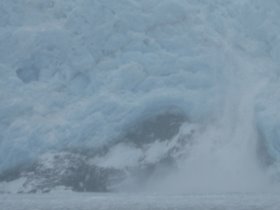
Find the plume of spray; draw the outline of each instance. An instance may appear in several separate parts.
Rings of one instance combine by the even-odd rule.
[[[222,193],[259,192],[268,191],[270,183],[268,174],[260,163],[260,158],[257,151],[259,139],[255,119],[255,100],[261,89],[265,86],[267,81],[258,74],[261,70],[256,67],[252,61],[248,61],[240,56],[235,58],[237,64],[227,72],[228,83],[220,115],[215,122],[207,125],[199,132],[195,135],[193,140],[194,144],[188,152],[187,156],[178,162],[178,171],[165,178],[159,180],[152,188],[157,191],[172,193]]]

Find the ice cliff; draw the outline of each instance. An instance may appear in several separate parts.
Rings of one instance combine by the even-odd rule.
[[[129,177],[125,182],[139,182],[150,171],[156,176],[161,173],[168,174],[172,168],[184,171],[180,176],[193,180],[197,178],[196,174],[207,174],[211,177],[219,178],[213,170],[219,171],[221,177],[230,177],[224,182],[236,179],[242,180],[261,171],[269,171],[278,167],[280,156],[280,86],[279,78],[280,50],[280,3],[276,0],[141,0],[110,0],[1,0],[0,5],[0,171],[2,172],[32,163],[36,170],[23,169],[29,178],[40,173],[40,165],[44,164],[58,152],[58,157],[65,157],[63,154],[75,153],[67,156],[75,160],[86,160],[89,167],[122,170],[121,176]],[[184,188],[196,189],[195,181],[190,181]],[[68,171],[68,165],[57,165]],[[213,187],[205,183],[207,190]],[[204,182],[199,182],[203,191]],[[194,175],[186,175],[191,170]],[[219,181],[212,179],[214,185]],[[142,174],[141,178],[134,177]],[[206,177],[199,177],[200,181]]]

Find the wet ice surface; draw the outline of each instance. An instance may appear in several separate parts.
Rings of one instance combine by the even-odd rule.
[[[99,194],[81,193],[77,194],[73,193],[69,193],[59,194],[55,193],[56,194],[32,195],[0,195],[0,209],[3,210],[113,210],[175,210],[233,210],[280,210],[280,194],[229,194],[179,195],[134,194]]]

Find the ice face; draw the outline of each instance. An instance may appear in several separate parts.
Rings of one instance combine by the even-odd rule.
[[[151,141],[149,135],[156,132],[156,138],[173,137],[180,129],[168,125],[169,119],[173,119],[171,123],[179,124],[186,119],[192,123],[197,123],[203,126],[214,125],[221,126],[214,138],[223,142],[234,141],[247,148],[243,143],[251,139],[258,139],[273,163],[279,161],[279,116],[277,112],[279,101],[279,16],[280,6],[277,0],[261,1],[246,0],[242,1],[207,0],[197,1],[190,0],[156,1],[147,0],[139,2],[134,0],[110,1],[84,0],[42,1],[14,0],[0,3],[0,161],[0,169],[3,170],[29,161],[50,150],[60,150],[79,147],[97,149],[112,143],[125,133],[134,141]],[[158,112],[163,112],[175,108],[181,112],[180,116],[159,119],[157,123],[138,124]],[[139,125],[139,134],[129,131],[132,125]],[[254,149],[242,152],[254,155]],[[157,130],[166,130],[163,137]],[[249,143],[249,147],[258,147]],[[240,154],[232,152],[233,156]]]

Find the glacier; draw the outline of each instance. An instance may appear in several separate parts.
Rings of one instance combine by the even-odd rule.
[[[279,180],[280,148],[280,116],[278,109],[280,105],[279,78],[280,34],[280,3],[276,0],[263,1],[259,0],[159,0],[122,0],[116,1],[100,0],[2,0],[0,7],[0,173],[40,160],[48,170],[55,153],[79,151],[90,153],[89,164],[97,167],[127,170],[133,168],[123,185],[113,187],[119,190],[128,190],[139,188],[142,178],[136,177],[140,173],[137,168],[153,166],[168,157],[176,166],[165,165],[154,171],[146,184],[151,190],[198,191],[254,191]],[[85,159],[84,155],[76,159]]]

